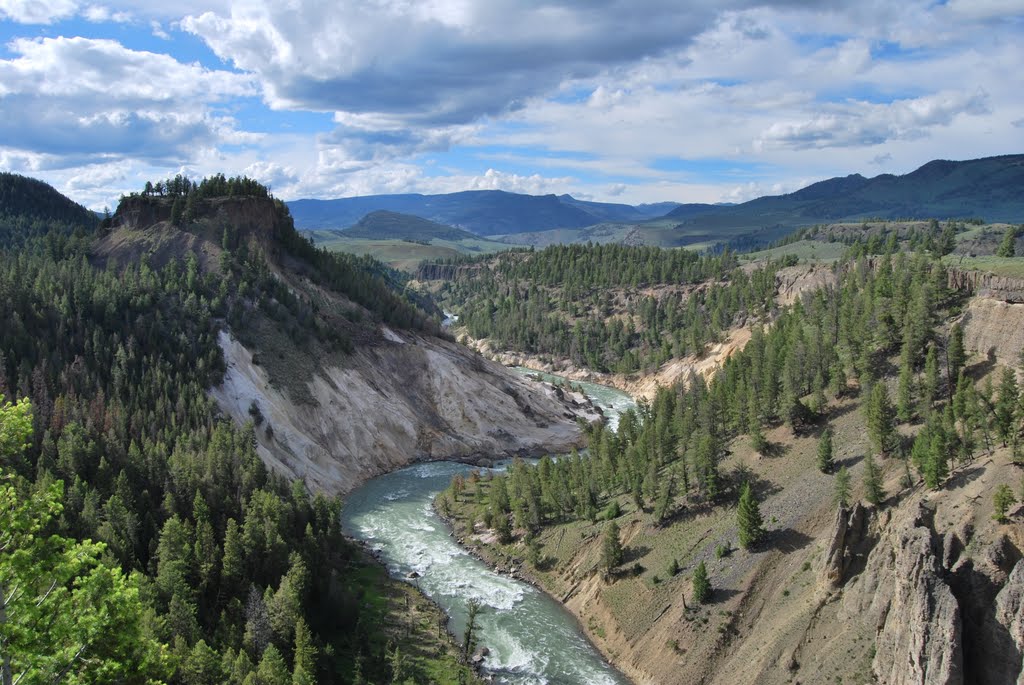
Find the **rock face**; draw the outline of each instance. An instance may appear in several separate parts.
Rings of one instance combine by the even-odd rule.
[[[951,289],[962,290],[984,297],[1001,300],[1010,303],[1024,303],[1024,279],[1015,278],[978,271],[953,268],[948,271],[948,282]]]
[[[963,681],[963,654],[960,609],[951,589],[944,579],[940,550],[936,550],[928,511],[920,504],[916,512],[888,522],[880,520],[881,537],[867,559],[864,571],[846,591],[843,609],[848,618],[871,622],[876,630],[876,653],[871,668],[879,682],[888,685],[961,685]]]
[[[295,404],[284,391],[271,384],[263,367],[253,364],[252,354],[229,334],[221,332],[220,342],[228,367],[222,384],[210,392],[221,408],[239,424],[250,419],[250,407],[255,402],[271,431],[256,430],[263,461],[288,477],[304,479],[312,489],[344,494],[369,478],[421,460],[458,460],[484,464],[515,456],[540,456],[549,452],[566,452],[581,445],[584,438],[576,417],[595,421],[599,414],[580,396],[555,391],[519,376],[457,344],[438,339],[384,329],[385,343],[357,348],[343,367],[328,367],[308,382],[313,403]]]
[[[1004,649],[1001,659],[992,661],[989,665],[992,671],[993,682],[1014,683],[1024,685],[1024,663],[1021,658],[1024,653],[1024,560],[1017,562],[1006,583],[995,599],[995,621],[1005,629],[1007,634],[1001,642]]]
[[[1024,346],[1024,304],[1009,303],[1000,299],[981,297],[973,297],[970,302],[963,317],[963,325],[965,344],[967,348],[984,355],[992,353],[997,361],[1005,366],[1016,367],[1020,351]]]
[[[835,590],[843,585],[852,566],[859,561],[865,552],[865,548],[870,545],[869,524],[870,519],[868,510],[858,501],[850,510],[841,506],[837,512],[833,535],[828,545],[821,574],[821,585],[827,590]]]
[[[777,299],[781,305],[790,305],[797,301],[805,293],[810,293],[821,288],[834,285],[839,280],[836,274],[830,267],[799,265],[801,266],[786,267],[779,270],[776,275]]]

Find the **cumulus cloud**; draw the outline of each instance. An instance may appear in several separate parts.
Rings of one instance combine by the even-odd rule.
[[[802,181],[854,172],[905,171],[934,157],[959,158],[1002,153],[1024,144],[1024,92],[1016,86],[1024,52],[1019,33],[1024,0],[815,1],[541,0],[337,0],[201,0],[154,4],[136,0],[0,0],[0,19],[41,24],[79,16],[99,23],[130,19],[132,26],[166,40],[153,49],[195,58],[193,46],[179,46],[179,29],[200,38],[227,66],[206,69],[163,54],[133,51],[110,41],[75,38],[15,40],[0,63],[0,165],[33,166],[82,193],[88,177],[116,163],[131,166],[125,184],[184,165],[198,173],[248,173],[272,184],[282,197],[488,188],[573,194],[629,201],[747,199],[753,194],[793,189]],[[334,128],[291,126],[291,110],[333,113]],[[260,112],[258,99],[275,112]]]
[[[130,13],[122,11],[115,11],[108,7],[102,6],[92,5],[85,8],[81,13],[84,18],[91,22],[96,23],[112,22],[117,23],[127,23],[133,20]]]
[[[74,15],[78,9],[78,3],[73,0],[0,0],[0,17],[24,24],[48,24]]]
[[[758,146],[778,146],[798,149],[813,148],[873,146],[893,140],[911,140],[926,136],[932,127],[947,126],[959,115],[980,115],[989,113],[988,96],[984,93],[969,94],[950,92],[924,97],[897,101],[887,104],[856,102],[830,106],[819,114],[802,121],[776,123],[769,127],[758,141]]]
[[[209,105],[229,98],[254,94],[253,85],[247,77],[180,63],[168,55],[130,50],[115,41],[64,37],[14,40],[8,47],[17,57],[0,61],[0,145],[39,152],[68,155],[132,155],[151,158],[181,158],[186,148],[226,141],[243,142],[230,117],[215,114]]]
[[[521,1],[407,3],[355,0],[328,4],[305,0],[285,5],[271,0],[242,0],[233,4],[229,13],[208,12],[184,18],[182,27],[200,37],[222,58],[261,77],[268,101],[275,107],[300,107],[331,111],[389,113],[415,125],[447,126],[517,110],[529,99],[550,92],[566,79],[592,76],[608,66],[641,59],[687,43],[722,8],[722,3],[690,2],[685,7],[669,0],[647,2],[641,12],[631,3],[606,0],[598,3]]]

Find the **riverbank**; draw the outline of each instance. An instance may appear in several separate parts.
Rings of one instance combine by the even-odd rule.
[[[568,606],[568,602],[578,585],[567,594],[558,592],[546,582],[551,577],[532,567],[527,560],[528,552],[520,537],[512,544],[500,545],[492,532],[477,522],[472,533],[468,527],[467,516],[456,513],[465,511],[457,504],[453,507],[438,506],[441,498],[453,496],[446,490],[435,497],[433,506],[435,514],[446,524],[453,539],[470,555],[498,573],[530,585],[564,607],[571,615],[577,627],[595,649],[599,651],[608,664],[617,670],[632,683],[640,685],[650,682],[646,674],[630,668],[628,664],[617,663],[619,654],[604,643],[605,633],[593,623],[587,624],[582,621],[582,615]],[[442,509],[447,509],[447,516]]]
[[[477,644],[490,650],[483,664],[485,677],[492,677],[497,684],[522,685],[539,682],[626,685],[627,681],[610,667],[584,635],[568,610],[530,584],[496,573],[459,546],[447,526],[432,510],[432,500],[457,476],[466,476],[471,470],[465,466],[447,461],[412,466],[372,480],[347,496],[342,512],[342,526],[348,536],[363,541],[393,577],[415,585],[451,617],[447,629],[460,641],[466,631],[470,606],[476,602],[481,608],[476,618]]]
[[[392,668],[398,667],[409,677],[415,676],[440,685],[484,685],[485,681],[469,666],[462,663],[462,647],[447,628],[448,618],[442,608],[413,585],[390,576],[383,560],[362,541],[349,538],[360,553],[353,563],[350,581],[360,592],[365,609],[372,614],[373,624],[381,627],[384,634],[400,653],[401,657],[393,660]]]
[[[555,375],[572,382],[585,382],[609,387],[628,394],[636,399],[653,400],[659,388],[672,386],[693,374],[708,380],[718,371],[729,357],[744,347],[751,337],[750,328],[737,328],[729,331],[721,342],[711,344],[702,356],[691,355],[670,360],[656,369],[647,372],[641,371],[630,373],[606,373],[576,366],[568,359],[553,358],[546,355],[535,355],[509,350],[496,349],[490,339],[473,339],[463,327],[456,332],[464,344],[490,359],[506,366],[521,367],[548,374]]]

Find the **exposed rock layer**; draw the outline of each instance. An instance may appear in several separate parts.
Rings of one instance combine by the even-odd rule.
[[[850,618],[874,624],[877,634],[872,668],[879,682],[889,685],[960,685],[963,681],[963,657],[960,610],[957,601],[945,579],[941,561],[941,550],[936,550],[927,510],[920,506],[915,510],[898,512],[887,522],[888,514],[880,517],[881,538],[870,554],[857,583],[846,589],[842,607]]]
[[[351,490],[366,479],[421,460],[459,460],[486,463],[513,456],[539,456],[548,452],[563,452],[582,445],[582,432],[575,418],[596,419],[598,414],[580,397],[536,385],[456,344],[437,339],[385,330],[386,343],[358,348],[343,367],[330,367],[315,376],[309,384],[314,403],[296,405],[282,390],[271,384],[264,369],[253,364],[251,352],[224,332],[219,339],[228,365],[223,384],[211,392],[221,408],[239,423],[250,419],[250,407],[254,401],[271,430],[269,437],[264,427],[257,431],[260,452],[267,463],[290,477],[303,478],[311,488],[337,493]]]

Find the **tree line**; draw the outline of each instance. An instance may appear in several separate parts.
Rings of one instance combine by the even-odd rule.
[[[762,316],[774,307],[776,270],[793,262],[783,259],[750,272],[738,268],[731,252],[708,257],[681,250],[613,245],[565,245],[530,253],[506,253],[490,261],[480,259],[480,267],[444,285],[442,299],[460,313],[460,321],[475,338],[488,338],[509,349],[570,359],[574,364],[600,371],[628,372],[655,368],[669,359],[691,354],[702,355],[708,344],[719,340],[723,332],[750,317]],[[686,286],[649,294],[637,293],[637,287]],[[716,287],[695,286],[706,281],[715,282]]]
[[[824,427],[818,457],[819,468],[835,475],[837,501],[846,504],[852,492],[847,468],[835,470],[829,426],[829,402],[858,391],[871,446],[865,457],[863,492],[870,504],[882,505],[886,497],[878,460],[895,460],[905,472],[904,485],[914,484],[913,470],[928,488],[941,488],[953,470],[1000,443],[1012,448],[1013,458],[1024,464],[1024,400],[1013,369],[1004,369],[995,389],[990,376],[979,388],[967,367],[961,328],[940,326],[944,314],[960,303],[961,294],[948,290],[945,269],[932,255],[901,253],[874,261],[862,258],[837,265],[839,284],[815,291],[774,315],[769,326],[755,325],[747,347],[730,357],[709,383],[695,374],[622,416],[616,433],[601,424],[587,429],[587,454],[530,464],[520,461],[489,481],[486,495],[465,499],[470,486],[456,481],[444,496],[441,506],[449,509],[459,502],[507,543],[520,530],[529,546],[544,527],[575,520],[612,521],[620,515],[620,499],[629,497],[637,509],[650,512],[656,525],[670,525],[687,509],[738,501],[738,541],[744,546],[755,544],[763,535],[750,473],[742,468],[725,474],[720,467],[732,440],[745,435],[757,452],[770,449],[763,430],[785,422],[797,433]],[[913,441],[902,438],[896,425],[911,421],[923,424]],[[607,571],[616,565],[615,545],[608,540]],[[887,366],[899,355],[899,379],[890,378]],[[900,388],[897,401],[891,400],[892,386]]]
[[[362,556],[341,534],[339,499],[308,494],[301,482],[290,483],[268,471],[257,454],[253,423],[239,428],[221,416],[206,390],[220,381],[226,366],[216,337],[223,322],[280,309],[294,325],[322,337],[310,304],[292,296],[269,272],[256,247],[226,249],[219,267],[203,272],[193,254],[157,268],[147,261],[97,268],[92,262],[93,227],[81,226],[73,233],[55,230],[0,253],[0,399],[0,615],[0,654],[5,682],[113,682],[258,685],[403,681],[418,677],[416,667],[402,659],[366,595]],[[326,284],[366,289],[364,299],[378,296],[376,313],[402,322],[398,301],[370,291],[387,287],[377,274],[348,275],[347,270],[370,271],[360,262],[320,258],[320,277]]]

